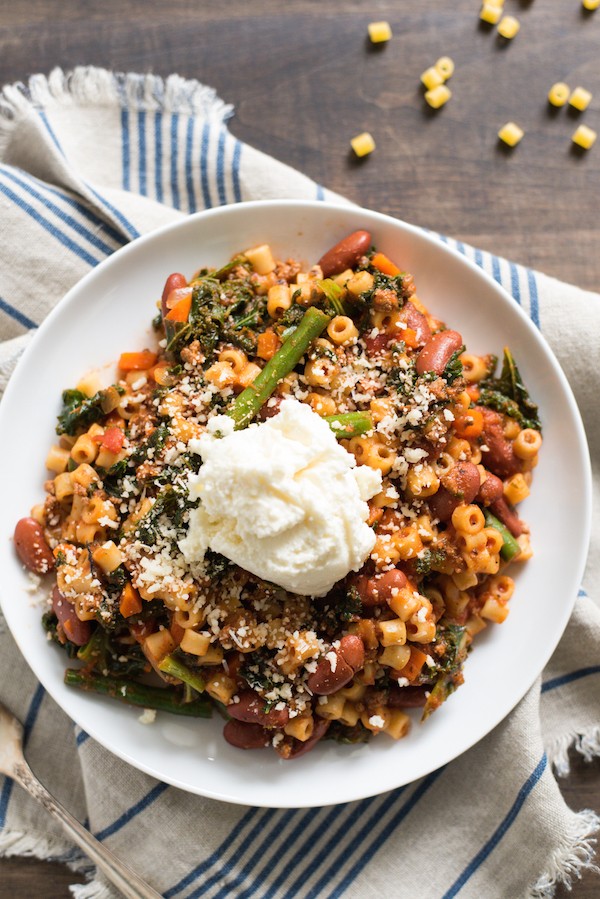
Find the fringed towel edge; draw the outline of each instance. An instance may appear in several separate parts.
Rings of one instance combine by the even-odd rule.
[[[571,890],[574,879],[580,879],[586,870],[600,873],[600,870],[594,862],[596,840],[595,836],[600,829],[600,818],[593,810],[584,810],[574,815],[573,820],[564,837],[549,859],[548,869],[542,874],[526,894],[526,899],[551,899],[554,895],[558,883]]]
[[[233,107],[220,99],[213,88],[192,79],[185,79],[174,73],[165,78],[150,73],[144,74],[115,72],[92,66],[78,66],[68,72],[56,67],[48,76],[41,74],[33,74],[26,84],[21,82],[5,86],[0,93],[0,145],[20,119],[32,110],[50,110],[54,107],[77,106],[88,108],[96,106],[126,108],[135,110],[158,111],[195,115],[216,123],[225,122],[233,113]]]
[[[570,771],[569,752],[571,748],[583,756],[584,760],[588,762],[595,758],[600,757],[600,725],[580,734],[576,731],[569,731],[551,742],[547,747],[548,758],[558,777],[567,777]]]

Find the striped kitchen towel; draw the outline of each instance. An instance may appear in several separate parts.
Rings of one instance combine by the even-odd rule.
[[[449,765],[393,792],[344,805],[314,809],[277,810],[232,806],[190,795],[155,781],[114,757],[73,725],[37,684],[7,631],[0,626],[0,699],[24,720],[31,765],[50,790],[112,850],[122,856],[168,899],[247,897],[415,897],[545,897],[593,864],[593,844],[600,820],[591,810],[571,811],[563,801],[553,772],[565,774],[571,745],[589,759],[600,754],[600,611],[582,589],[566,632],[543,676],[511,714],[479,744]],[[173,76],[164,81],[154,76],[120,75],[83,67],[67,75],[59,71],[4,90],[0,102],[0,382],[3,386],[29,335],[64,293],[95,265],[136,236],[195,211],[222,204],[275,197],[340,199],[286,166],[235,140],[225,123],[231,111],[208,87]],[[600,444],[600,372],[589,366],[600,334],[600,298],[456,242],[448,241],[489,273],[520,301],[550,341],[575,391],[590,436],[598,493]],[[99,899],[113,895],[47,816],[8,780],[0,781],[0,854],[60,858],[90,874],[89,884],[72,888],[78,899]],[[600,549],[595,537],[587,577],[590,586],[598,584]]]

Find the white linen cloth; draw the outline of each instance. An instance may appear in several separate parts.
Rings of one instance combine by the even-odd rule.
[[[380,796],[342,806],[303,810],[275,810],[237,807],[193,796],[154,780],[117,759],[75,727],[37,683],[6,630],[0,634],[0,699],[26,723],[28,760],[47,787],[102,840],[169,899],[200,897],[414,897],[545,897],[593,863],[593,844],[600,820],[591,810],[570,811],[560,793],[554,776],[568,771],[567,749],[572,745],[588,759],[600,754],[600,610],[581,588],[569,626],[543,676],[516,708],[491,734],[457,760],[415,783]],[[65,292],[91,268],[134,237],[198,209],[246,200],[278,197],[339,199],[304,176],[235,139],[224,124],[231,111],[208,87],[173,76],[164,81],[154,76],[116,75],[103,70],[81,68],[65,76],[61,70],[3,90],[0,112],[0,390],[30,334]],[[600,481],[600,373],[596,365],[600,328],[600,297],[453,241],[448,241],[494,276],[532,316],[554,349],[576,394],[592,448],[596,498]],[[0,854],[61,858],[83,870],[87,864],[49,817],[10,781],[0,779]],[[88,866],[90,883],[72,888],[78,899],[102,899],[114,895]],[[599,530],[596,526],[587,576],[588,589],[597,589],[600,561]]]

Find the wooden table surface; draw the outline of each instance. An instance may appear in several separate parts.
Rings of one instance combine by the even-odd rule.
[[[575,151],[569,138],[581,121],[600,132],[600,11],[586,14],[578,0],[506,0],[506,12],[521,19],[521,31],[511,43],[501,41],[492,27],[480,25],[478,0],[373,0],[368,4],[355,0],[266,0],[217,2],[198,0],[5,0],[0,9],[0,83],[24,80],[30,73],[87,63],[127,71],[175,72],[210,84],[237,109],[230,128],[236,136],[298,168],[321,183],[363,205],[451,235],[589,289],[600,289],[600,216],[600,142],[588,153]],[[60,866],[19,859],[0,862],[0,899],[63,898],[75,876]],[[572,774],[560,784],[571,807],[600,809],[600,762],[586,764],[574,756]],[[441,55],[450,55],[456,63],[450,103],[436,113],[425,106],[418,76]],[[545,99],[549,88],[556,80],[584,86],[596,96],[589,110],[579,116],[564,108],[552,114]],[[367,129],[378,144],[373,155],[358,163],[349,151],[349,138]],[[367,23],[387,19],[395,33],[392,42],[375,50],[366,40]],[[526,131],[522,143],[512,152],[497,143],[497,130],[511,119]],[[557,896],[591,899],[599,893],[598,878],[588,873],[570,895],[559,889]]]

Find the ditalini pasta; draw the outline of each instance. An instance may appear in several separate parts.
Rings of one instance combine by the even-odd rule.
[[[138,706],[204,717],[217,705],[227,720],[223,733],[230,744],[245,749],[272,746],[284,759],[298,757],[326,737],[353,744],[383,732],[396,741],[409,733],[411,707],[422,707],[424,720],[463,682],[463,666],[475,636],[490,624],[505,621],[515,584],[506,568],[532,556],[529,532],[514,506],[528,496],[542,441],[540,420],[508,347],[498,373],[495,356],[467,353],[461,335],[424,308],[411,275],[382,253],[373,251],[371,234],[361,230],[343,239],[308,270],[294,259],[279,260],[267,244],[246,249],[218,270],[202,268],[189,278],[177,272],[168,276],[154,323],[157,347],[122,353],[115,383],[102,389],[91,375],[64,391],[55,444],[48,450],[46,500],[15,526],[15,547],[25,567],[48,578],[51,597],[42,624],[73,661],[66,683]],[[191,557],[192,522],[211,515],[192,488],[210,468],[197,448],[207,439],[224,442],[220,470],[227,470],[227,433],[275,434],[277,418],[301,405],[303,415],[332,459],[330,471],[355,472],[354,499],[362,555],[342,568],[325,592],[303,590],[302,569],[298,592],[244,568],[211,545],[209,520],[202,551]],[[292,515],[291,533],[297,536],[304,510],[300,494],[294,507],[274,483],[289,459],[271,458],[261,486],[249,482],[242,455],[234,482],[246,491],[240,506],[235,490],[218,514],[234,526],[282,552],[279,522]],[[331,512],[310,547],[327,540],[350,498],[327,480],[320,491]],[[306,548],[290,541],[288,562],[305,566],[306,584],[320,582],[298,557]],[[295,435],[299,446],[310,442],[308,430]]]

